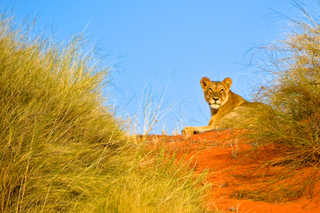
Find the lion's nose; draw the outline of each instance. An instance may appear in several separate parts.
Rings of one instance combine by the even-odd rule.
[[[219,100],[219,98],[215,97],[212,98],[215,102]]]

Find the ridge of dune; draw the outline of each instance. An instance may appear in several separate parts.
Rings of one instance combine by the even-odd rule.
[[[216,209],[220,211],[239,212],[268,213],[315,213],[320,212],[320,197],[314,197],[311,199],[304,197],[291,201],[275,203],[262,201],[256,201],[244,198],[238,192],[259,187],[259,183],[264,182],[263,177],[251,175],[255,172],[261,172],[261,165],[267,160],[282,153],[282,148],[275,145],[260,148],[259,153],[255,158],[250,157],[246,157],[252,151],[252,145],[234,136],[241,133],[237,130],[223,130],[194,135],[189,137],[181,136],[174,136],[152,135],[147,138],[153,148],[165,147],[168,153],[175,153],[178,161],[183,157],[187,161],[191,161],[191,166],[194,167],[196,173],[208,170],[207,181],[211,183],[209,209]],[[267,176],[277,175],[277,170],[282,170],[281,166],[275,166],[264,170]]]

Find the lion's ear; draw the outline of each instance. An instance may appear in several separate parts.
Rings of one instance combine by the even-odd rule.
[[[223,83],[227,86],[228,90],[229,90],[232,84],[232,82],[231,78],[226,78],[221,82]]]
[[[200,82],[203,89],[209,84],[211,83],[211,80],[209,78],[205,77],[203,77]]]

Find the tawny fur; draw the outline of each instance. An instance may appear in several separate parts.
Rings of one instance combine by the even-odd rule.
[[[246,101],[243,97],[232,92],[230,89],[232,82],[231,78],[225,78],[222,82],[216,81],[211,81],[208,77],[203,77],[200,82],[204,92],[204,96],[206,101],[209,105],[211,112],[211,118],[207,126],[197,127],[187,127],[182,130],[182,134],[186,135],[202,133],[218,129],[222,129],[228,127],[236,127],[236,122],[238,125],[240,121],[248,120],[248,116],[243,112],[252,112],[255,107],[264,105],[260,103],[254,103]],[[229,121],[237,119],[237,121],[233,124]]]

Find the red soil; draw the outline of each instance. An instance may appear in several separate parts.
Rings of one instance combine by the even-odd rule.
[[[156,149],[164,146],[169,153],[175,152],[178,160],[183,158],[186,161],[191,161],[191,166],[195,167],[195,171],[200,173],[206,170],[208,170],[207,181],[212,184],[210,191],[211,198],[208,204],[208,209],[216,209],[223,212],[241,212],[264,213],[320,213],[320,197],[316,197],[311,200],[306,197],[299,198],[293,201],[281,202],[278,201],[274,203],[261,201],[254,201],[242,195],[244,191],[261,187],[261,183],[268,180],[267,178],[276,178],[277,172],[283,169],[279,166],[275,166],[262,169],[262,165],[266,160],[271,159],[281,153],[282,148],[270,145],[259,149],[259,154],[254,157],[247,154],[251,152],[253,146],[240,139],[235,139],[233,136],[240,133],[237,131],[226,130],[194,135],[189,137],[181,136],[150,136],[148,139]]]

